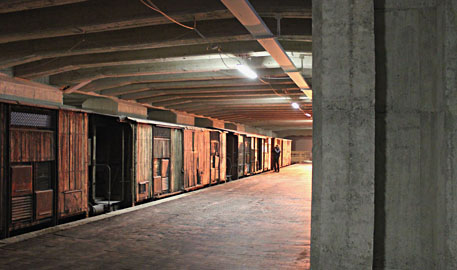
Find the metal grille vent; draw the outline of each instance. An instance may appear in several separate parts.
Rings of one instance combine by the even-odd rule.
[[[13,197],[12,200],[12,213],[11,218],[13,222],[19,221],[22,220],[31,220],[32,218],[32,212],[33,208],[32,207],[32,196],[28,196],[24,197]]]
[[[159,138],[165,138],[170,139],[171,137],[171,129],[167,128],[154,127],[154,137]]]
[[[51,115],[33,113],[19,112],[11,112],[10,124],[14,126],[38,127],[41,128],[51,128],[52,126],[52,122]]]

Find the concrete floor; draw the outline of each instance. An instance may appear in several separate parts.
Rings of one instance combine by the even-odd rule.
[[[0,247],[0,269],[209,269],[309,269],[311,198],[311,165],[294,165],[281,169],[281,173],[267,173],[212,187],[189,196],[154,206],[66,230],[44,235],[24,241]]]

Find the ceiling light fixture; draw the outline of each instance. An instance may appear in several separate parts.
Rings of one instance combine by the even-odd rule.
[[[242,74],[249,78],[254,79],[258,77],[256,73],[251,69],[247,66],[246,65],[238,64],[236,67]]]
[[[295,103],[291,103],[291,104],[294,109],[298,109],[299,107],[299,105],[298,104],[294,102]]]

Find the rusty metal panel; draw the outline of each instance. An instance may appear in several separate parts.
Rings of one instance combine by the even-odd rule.
[[[153,133],[152,126],[145,124],[137,124],[137,161],[136,176],[136,180],[138,184],[148,182],[147,191],[144,195],[139,193],[139,187],[137,190],[137,202],[151,197],[151,192],[150,187],[152,186],[153,176]]]
[[[72,191],[67,191],[63,192],[63,212],[60,217],[66,216],[70,216],[75,213],[80,213],[82,212],[85,205],[83,205],[84,198],[83,197],[83,191],[81,190],[70,190]]]
[[[84,213],[88,213],[88,166],[89,162],[88,149],[88,113],[61,110],[59,111],[58,128],[58,200],[57,205],[58,213],[58,217],[62,218]]]
[[[12,197],[15,197],[27,195],[31,195],[33,192],[33,180],[32,165],[22,165],[18,166],[11,166],[11,174],[12,188],[11,193]]]
[[[55,154],[54,132],[50,130],[42,130],[10,127],[10,162],[31,162],[50,161],[55,160]]]
[[[35,213],[36,219],[41,219],[51,217],[53,214],[53,190],[45,190],[41,191],[36,191],[35,194],[35,198],[36,202],[35,207]]]

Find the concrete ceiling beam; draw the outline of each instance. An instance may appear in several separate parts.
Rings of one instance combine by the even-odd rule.
[[[30,10],[44,8],[48,7],[64,5],[76,3],[88,1],[86,0],[61,0],[57,1],[41,0],[26,0],[28,1],[20,0],[9,0],[5,1],[0,1],[0,14]]]
[[[172,74],[192,73],[201,72],[217,72],[227,70],[236,70],[236,66],[240,63],[247,62],[239,58],[228,58],[223,61],[219,59],[184,61],[180,61],[159,63],[121,66],[108,67],[90,68],[67,72],[50,76],[50,83],[54,85],[70,85],[79,83],[83,81],[110,78],[141,76]],[[261,69],[278,68],[279,66],[273,58],[269,56],[267,57],[260,57],[252,58],[247,64],[253,69]],[[311,59],[308,61],[303,62],[304,67],[301,72],[307,75],[311,75]],[[302,63],[300,57],[294,57],[293,60]]]
[[[0,45],[0,51],[2,51],[2,56],[0,56],[0,69],[49,58],[86,54],[131,50],[158,48],[183,45],[208,44],[212,44],[222,42],[249,40],[253,39],[239,23],[236,19],[224,19],[226,20],[206,21],[199,22],[199,30],[207,39],[203,39],[194,31],[172,24],[153,26],[79,35],[13,42]],[[308,30],[299,23],[289,26],[289,32],[283,39],[291,39],[303,41],[311,41],[311,26]]]
[[[24,14],[5,14],[0,16],[0,20],[11,22],[0,29],[0,43],[66,36],[84,33],[85,34],[166,24],[171,23],[168,19],[143,5],[140,1],[124,0],[99,0],[70,6],[63,6],[37,11],[31,11]],[[167,5],[166,13],[178,21],[193,26],[194,19],[198,22],[209,20],[234,18],[233,16],[219,1],[207,0],[198,5],[175,0],[169,0],[168,3],[157,3],[158,7]],[[264,1],[257,2],[257,9],[260,15],[265,18],[275,18],[279,17],[283,19],[294,18],[311,19],[311,8],[305,5],[297,3],[279,5],[272,0]],[[17,0],[15,1],[5,1],[0,6],[0,13],[9,12],[20,9],[19,3],[22,2],[22,9],[37,7],[61,3],[65,4],[87,1],[81,0],[47,1]],[[28,23],[23,22],[23,16],[27,16]],[[84,14],[94,14],[98,16],[80,16]]]
[[[169,61],[179,57],[186,58],[214,53],[217,53],[217,48],[221,49],[222,53],[222,57],[242,55],[244,56],[252,53],[265,51],[263,47],[255,41],[236,41],[232,42],[218,43],[216,48],[212,49],[208,47],[208,44],[202,44],[186,46],[178,46],[174,47],[126,51],[121,51],[71,56],[62,57],[37,61],[17,66],[15,66],[14,71],[15,76],[23,78],[32,79],[40,77],[53,75],[65,72],[87,68],[93,68],[110,66],[142,64]],[[281,43],[285,50],[292,52],[307,53],[311,53],[312,49],[312,43],[298,41],[282,40]]]

